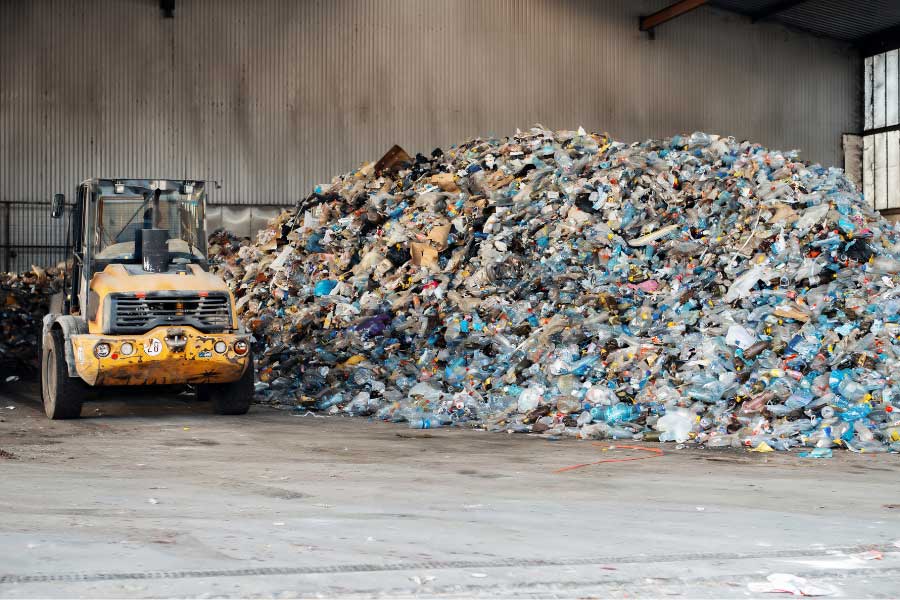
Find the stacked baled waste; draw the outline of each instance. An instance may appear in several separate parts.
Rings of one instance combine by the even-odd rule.
[[[251,244],[224,235],[214,238],[217,268],[232,285],[241,317],[255,335],[260,397],[295,407],[409,422],[414,428],[459,425],[561,436],[691,442],[712,447],[747,446],[759,450],[843,446],[858,451],[900,450],[898,363],[900,323],[899,231],[871,210],[841,170],[802,163],[796,154],[702,133],[630,144],[580,130],[551,132],[538,127],[505,139],[476,139],[445,151],[411,157],[396,146],[383,158],[322,185],[294,211],[282,213]]]
[[[0,273],[0,364],[16,369],[31,370],[39,365],[40,357],[38,351],[41,345],[42,318],[48,312],[51,296],[62,287],[62,272],[55,268],[45,269],[32,266],[32,270],[24,273]]]

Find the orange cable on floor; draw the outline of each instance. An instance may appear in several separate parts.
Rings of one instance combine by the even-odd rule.
[[[658,448],[653,448],[641,446],[623,445],[613,445],[605,446],[604,444],[593,442],[592,446],[604,446],[604,450],[621,449],[639,450],[652,453],[649,455],[634,457],[610,459],[605,459],[593,462],[573,465],[561,468],[554,471],[554,473],[559,473],[573,470],[585,467],[606,463],[611,463],[633,461],[659,457],[664,455],[663,451]]]

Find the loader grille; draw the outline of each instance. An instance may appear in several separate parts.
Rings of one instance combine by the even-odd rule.
[[[111,333],[142,333],[159,326],[174,325],[192,326],[203,332],[230,330],[232,325],[229,297],[222,293],[202,295],[196,293],[180,294],[148,294],[143,297],[131,294],[121,294],[112,298]]]

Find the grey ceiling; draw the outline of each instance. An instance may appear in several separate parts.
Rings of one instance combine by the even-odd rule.
[[[763,18],[821,36],[855,43],[863,46],[879,42],[891,42],[900,38],[900,0],[710,0],[711,5],[754,18]]]

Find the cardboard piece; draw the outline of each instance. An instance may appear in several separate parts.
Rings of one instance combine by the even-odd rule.
[[[420,241],[409,243],[411,261],[414,265],[421,266],[431,269],[439,269],[439,264],[438,259],[439,253],[447,248],[447,242],[452,225],[449,223],[441,223],[433,227],[425,237],[419,236]]]
[[[411,262],[417,266],[423,266],[430,269],[435,269],[439,267],[438,258],[439,251],[426,242],[410,242],[410,248]]]
[[[398,145],[395,144],[375,163],[374,170],[377,175],[388,174],[393,173],[399,170],[405,165],[411,163],[412,159],[408,153]]]
[[[447,242],[452,225],[449,223],[436,225],[432,228],[427,237],[430,242],[437,247],[438,251],[442,251],[447,248]]]
[[[455,181],[454,175],[451,173],[439,173],[434,175],[430,178],[430,182],[439,187],[443,192],[454,193],[459,192],[459,188]]]
[[[498,170],[492,173],[486,180],[486,186],[491,190],[496,190],[507,185],[513,181],[514,177]]]

